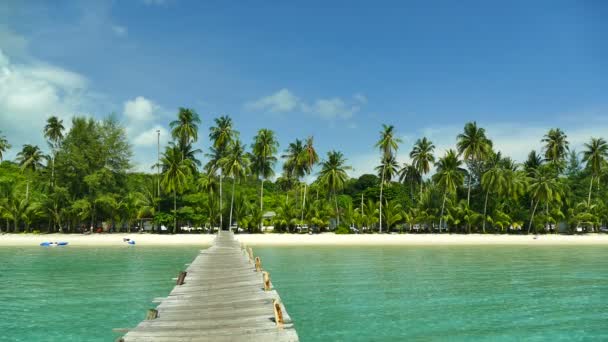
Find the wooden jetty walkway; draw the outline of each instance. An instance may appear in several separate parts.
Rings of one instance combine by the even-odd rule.
[[[156,309],[150,309],[145,320],[127,332],[119,341],[129,342],[138,341],[298,341],[298,336],[277,292],[272,287],[269,274],[262,270],[260,258],[253,258],[252,250],[239,244],[232,232],[220,231],[211,247],[202,251],[177,279],[177,284],[168,297],[157,299],[161,302]]]

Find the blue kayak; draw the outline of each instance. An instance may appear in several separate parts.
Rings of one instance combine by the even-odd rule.
[[[64,246],[68,245],[68,242],[44,242],[40,243],[40,246],[48,247],[53,246]]]
[[[133,240],[129,240],[128,243],[130,245],[135,245],[135,241]]]

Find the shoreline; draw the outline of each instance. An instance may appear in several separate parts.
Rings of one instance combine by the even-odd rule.
[[[469,245],[479,246],[490,245],[557,245],[561,246],[570,245],[574,246],[587,245],[608,245],[608,234],[566,235],[538,235],[536,239],[534,235],[515,235],[471,234],[467,235],[453,234],[375,234],[337,235],[332,232],[312,235],[304,234],[240,234],[234,235],[238,240],[249,246],[436,246]],[[211,244],[215,235],[205,234],[187,234],[165,235],[132,233],[92,234],[94,235],[64,234],[56,233],[52,234],[0,234],[0,246],[5,247],[39,246],[40,242],[51,241],[67,241],[70,246],[124,246],[123,238],[129,238],[133,240],[140,246],[206,246]]]

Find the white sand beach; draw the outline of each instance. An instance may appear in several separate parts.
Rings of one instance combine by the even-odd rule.
[[[608,234],[601,234],[577,235],[573,236],[561,235],[539,235],[535,239],[534,235],[488,235],[474,234],[468,235],[446,234],[380,234],[338,235],[331,233],[324,233],[315,235],[299,234],[238,234],[236,238],[247,245],[256,246],[311,246],[330,245],[341,246],[424,245],[568,245],[608,245]],[[50,241],[66,241],[71,246],[117,246],[126,245],[122,238],[129,238],[136,241],[137,246],[160,246],[199,245],[203,246],[211,244],[215,235],[201,234],[158,235],[154,234],[117,234],[96,234],[90,235],[68,234],[6,234],[0,235],[0,246],[38,246],[41,242]]]

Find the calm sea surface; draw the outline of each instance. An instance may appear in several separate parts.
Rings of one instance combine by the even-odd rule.
[[[608,340],[608,247],[596,247],[486,247],[259,247],[254,249],[271,275],[303,341],[489,340]],[[171,279],[197,255],[198,247],[163,248],[140,246],[117,248],[81,248],[69,246],[64,248],[30,248],[0,247],[0,341],[112,341],[120,334],[112,333],[112,328],[135,326],[144,316],[154,297],[165,296],[175,284]]]

